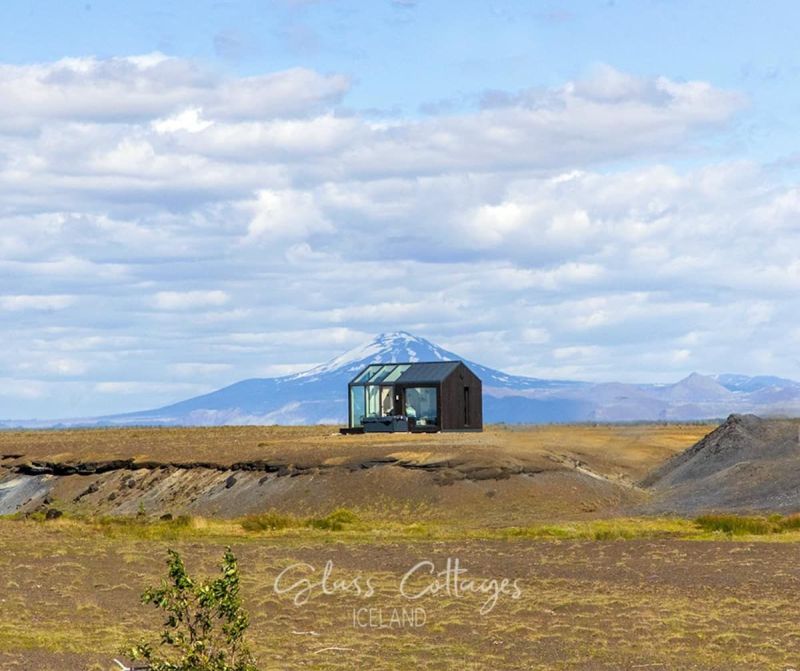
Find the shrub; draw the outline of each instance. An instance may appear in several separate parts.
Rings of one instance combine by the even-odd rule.
[[[311,518],[306,521],[306,526],[318,529],[337,531],[342,530],[346,524],[355,523],[358,519],[357,515],[349,510],[344,508],[340,508],[321,518]]]
[[[781,520],[780,524],[782,531],[792,531],[800,529],[800,514],[793,514],[785,517]]]
[[[145,661],[151,671],[256,671],[253,659],[243,637],[250,621],[240,602],[238,564],[230,548],[226,547],[220,568],[221,576],[209,582],[199,582],[190,577],[179,554],[172,550],[168,551],[168,576],[158,588],[149,588],[142,594],[142,601],[164,611],[166,616],[159,646],[155,648],[146,643],[135,646],[130,652],[133,659]]]
[[[604,541],[605,540],[618,540],[632,537],[632,534],[622,529],[607,527],[601,527],[593,530],[592,536],[594,540]]]
[[[278,530],[298,526],[298,521],[289,516],[274,512],[268,512],[261,514],[246,516],[241,522],[241,527],[247,531],[255,531]]]
[[[316,529],[334,531],[340,531],[348,524],[358,521],[357,515],[348,509],[340,508],[323,517],[298,518],[288,515],[284,515],[273,511],[265,513],[247,516],[239,523],[244,530],[254,532],[306,527]]]
[[[709,531],[717,531],[733,535],[744,535],[748,534],[761,535],[780,531],[780,524],[763,517],[751,517],[728,514],[708,514],[696,518],[695,522],[703,529]]]

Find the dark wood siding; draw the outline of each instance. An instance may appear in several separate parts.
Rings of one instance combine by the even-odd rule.
[[[463,430],[482,430],[482,383],[465,365],[462,364],[442,382],[440,390],[440,406],[441,410],[440,421],[442,430],[446,431]]]

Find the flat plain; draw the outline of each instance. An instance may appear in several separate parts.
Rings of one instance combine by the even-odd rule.
[[[420,436],[340,437],[330,428],[144,429],[0,433],[0,450],[8,482],[18,465],[99,463],[110,459],[136,460],[117,472],[30,476],[58,482],[51,491],[83,493],[94,482],[98,490],[84,495],[29,502],[29,509],[0,519],[0,669],[110,669],[126,645],[158,637],[159,614],[138,602],[141,591],[162,579],[167,548],[181,551],[192,574],[213,575],[225,545],[230,545],[241,562],[243,601],[251,616],[250,640],[261,669],[738,669],[790,669],[800,665],[800,619],[795,604],[800,582],[800,531],[741,536],[711,529],[694,519],[643,516],[632,513],[650,494],[636,484],[669,457],[693,445],[712,425],[493,427],[482,434]],[[274,491],[255,508],[237,516],[238,505],[221,505],[221,514],[199,515],[188,498],[147,499],[149,478],[173,474],[204,479],[210,469],[232,486],[208,483],[207,499],[223,499],[242,487],[247,494],[246,470],[230,470],[241,462],[301,467],[270,473],[261,486]],[[449,562],[457,562],[483,591],[429,588]],[[309,600],[296,606],[293,600],[305,583],[279,594],[275,581],[286,568],[281,589],[304,577],[312,583]],[[127,515],[110,508],[122,497],[150,501],[150,508]],[[484,613],[494,582],[517,580],[517,598],[508,590]],[[370,597],[330,586],[369,578],[376,589]],[[43,520],[45,507],[64,509],[60,519]],[[402,593],[401,578],[423,561],[420,568]],[[326,593],[320,582],[328,561],[332,570]]]

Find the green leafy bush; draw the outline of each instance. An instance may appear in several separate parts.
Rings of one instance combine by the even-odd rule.
[[[237,560],[227,546],[220,568],[221,576],[209,582],[200,582],[190,577],[179,554],[172,550],[168,551],[168,576],[158,588],[148,588],[142,595],[143,603],[150,604],[166,613],[160,644],[156,648],[146,643],[135,646],[129,653],[136,660],[143,660],[151,671],[256,671],[255,664],[243,637],[250,621],[241,604],[239,594],[239,573]]]

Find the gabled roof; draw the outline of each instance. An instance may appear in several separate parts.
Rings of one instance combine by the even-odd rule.
[[[439,361],[435,362],[403,362],[388,364],[371,364],[360,371],[349,384],[353,385],[380,384],[429,384],[443,381],[461,365],[461,361]]]
[[[395,382],[399,384],[428,383],[440,382],[447,378],[461,363],[457,361],[446,361],[442,362],[422,363],[414,363],[404,372],[400,376]]]

